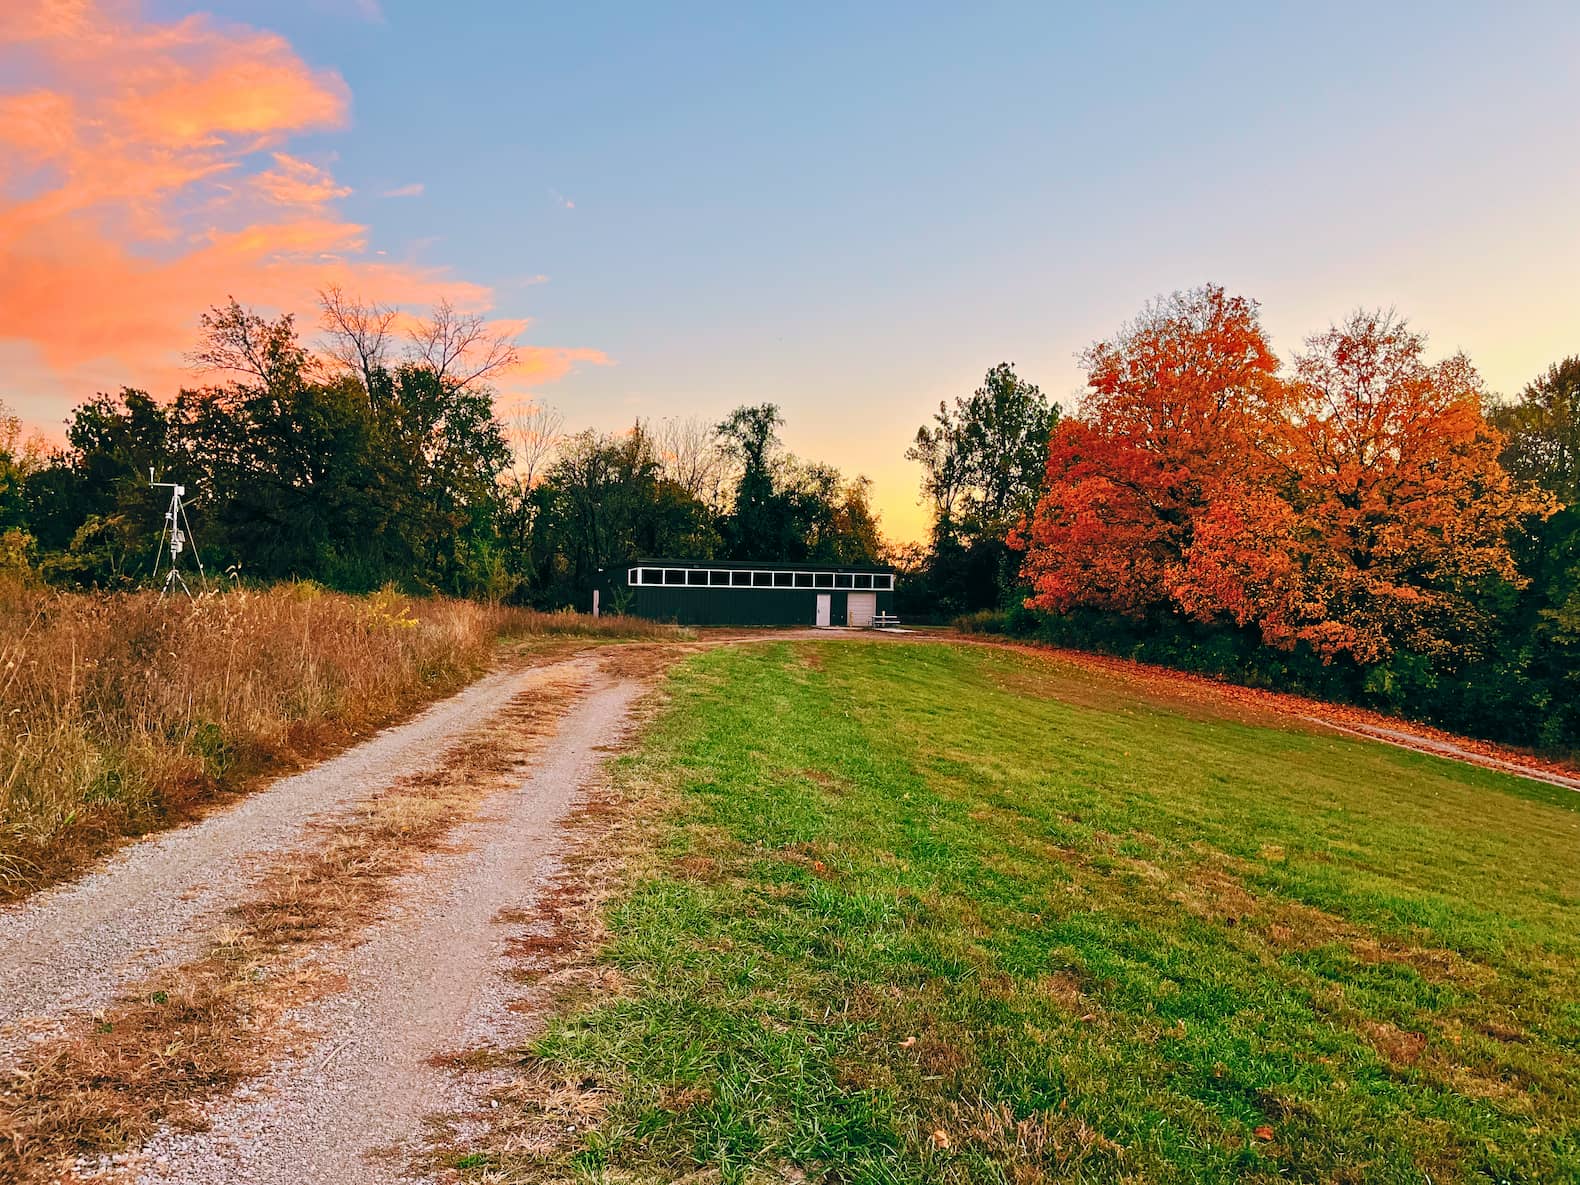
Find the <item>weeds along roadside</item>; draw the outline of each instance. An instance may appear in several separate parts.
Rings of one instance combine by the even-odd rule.
[[[213,800],[322,757],[461,687],[497,659],[499,638],[524,639],[516,659],[582,639],[677,636],[673,629],[635,620],[527,610],[445,598],[411,598],[388,590],[363,597],[332,593],[306,583],[165,601],[150,593],[100,595],[65,593],[12,583],[0,585],[0,900],[14,899],[67,875],[120,840],[179,823]]]

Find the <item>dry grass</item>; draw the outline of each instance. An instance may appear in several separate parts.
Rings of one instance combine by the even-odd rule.
[[[630,619],[542,613],[454,600],[408,598],[388,591],[363,598],[327,593],[308,583],[163,602],[149,592],[103,596],[61,593],[0,583],[0,899],[13,898],[63,875],[120,838],[179,821],[217,795],[323,755],[462,685],[490,663],[500,634],[537,640],[677,636],[673,628]]]
[[[312,849],[285,857],[264,881],[256,898],[232,911],[231,924],[205,955],[174,969],[158,973],[99,1017],[49,1044],[11,1076],[0,1096],[0,1179],[19,1182],[58,1180],[74,1161],[138,1145],[163,1125],[201,1122],[195,1106],[265,1068],[294,1036],[282,1015],[292,1006],[337,986],[296,957],[308,943],[342,941],[377,911],[398,877],[472,813],[483,798],[518,781],[520,769],[578,689],[570,681],[524,694],[448,752],[437,768],[364,803],[354,818],[326,829],[323,841]]]

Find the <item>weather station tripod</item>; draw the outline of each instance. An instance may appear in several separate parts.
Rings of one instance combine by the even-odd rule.
[[[168,550],[169,564],[160,593],[161,600],[176,586],[192,599],[193,594],[181,571],[181,557],[191,536],[190,522],[187,515],[186,486],[171,482],[158,482],[154,480],[154,470],[149,468],[149,485],[154,488],[168,488],[171,492],[170,504],[165,513],[161,537],[155,553],[154,577],[157,581],[163,554]],[[206,588],[206,579],[202,563],[195,542],[191,549],[192,560],[196,567],[200,588]]]

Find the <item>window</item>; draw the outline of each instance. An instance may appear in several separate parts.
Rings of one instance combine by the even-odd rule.
[[[642,567],[627,569],[627,581],[630,586],[669,586],[731,588],[743,588],[893,590],[893,574],[856,573],[825,571],[763,571],[728,569]]]

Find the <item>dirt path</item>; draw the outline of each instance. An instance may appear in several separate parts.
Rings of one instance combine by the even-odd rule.
[[[493,672],[450,698],[299,775],[286,778],[198,822],[126,847],[91,875],[43,892],[0,913],[0,1068],[11,1062],[31,1040],[58,1031],[62,1020],[102,1007],[120,989],[159,967],[173,965],[193,953],[225,910],[242,900],[275,857],[311,842],[316,825],[432,761],[434,756],[516,694],[594,670],[590,659],[576,659],[541,667]]]
[[[1575,791],[1580,791],[1580,778],[1532,766],[1487,753],[1476,752],[1447,739],[1398,728],[1367,724],[1348,725],[1310,714],[1305,719],[1340,732],[1473,765],[1477,765]]]
[[[505,958],[509,941],[529,933],[537,895],[552,873],[560,823],[599,774],[604,755],[622,738],[639,685],[634,680],[599,676],[575,710],[563,718],[538,765],[518,789],[491,799],[481,816],[452,834],[452,843],[396,885],[396,910],[370,928],[358,946],[327,963],[329,973],[345,976],[345,989],[307,1006],[294,1020],[319,1037],[307,1051],[280,1062],[265,1076],[209,1110],[207,1132],[163,1135],[148,1147],[140,1181],[147,1183],[293,1185],[309,1182],[366,1185],[404,1179],[401,1171],[430,1114],[466,1110],[475,1101],[460,1097],[461,1079],[429,1063],[437,1055],[484,1045],[507,1049],[525,1021],[506,1006],[519,987],[509,980]]]

